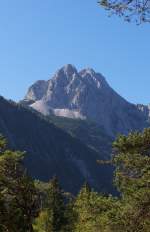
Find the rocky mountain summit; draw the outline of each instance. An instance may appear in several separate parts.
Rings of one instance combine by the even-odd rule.
[[[30,87],[22,103],[31,107],[45,115],[52,115],[61,116],[69,118],[74,118],[87,119],[97,123],[98,124],[103,127],[110,136],[114,136],[118,133],[127,133],[132,130],[141,130],[149,125],[149,107],[140,105],[135,105],[130,103],[123,98],[112,89],[109,85],[104,77],[100,74],[89,68],[78,71],[73,65],[69,64],[63,67],[57,71],[51,79],[47,81],[42,80],[38,81]]]

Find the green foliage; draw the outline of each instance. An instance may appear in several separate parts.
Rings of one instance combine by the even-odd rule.
[[[56,177],[55,177],[49,182],[48,186],[46,198],[46,203],[44,208],[39,217],[35,222],[35,228],[38,228],[38,231],[52,232],[56,232],[63,231],[63,229],[65,225],[65,207],[64,194],[62,190],[59,185],[59,183]]]
[[[0,155],[6,147],[6,140],[1,134],[0,137]]]
[[[77,197],[74,206],[74,210],[76,217],[76,218],[73,231],[79,232],[85,231],[89,232],[91,231],[96,232],[100,231],[100,222],[99,218],[100,214],[100,209],[98,205],[98,198],[97,194],[93,192],[87,184],[85,184],[82,188]]]
[[[117,218],[116,214],[120,208],[120,201],[116,198],[111,197],[113,196],[105,196],[97,193],[90,189],[89,185],[84,185],[78,195],[75,201],[75,203],[73,207],[74,215],[74,227],[73,231],[80,232],[84,231],[91,232],[106,232],[115,231],[116,230],[112,230],[112,226],[116,229],[115,222],[116,224],[115,219],[117,222]],[[112,221],[113,223],[110,222]]]
[[[86,183],[75,198],[68,193],[64,193],[62,190],[56,177],[55,177],[48,183],[44,183],[37,181],[33,182],[31,178],[27,176],[22,164],[24,158],[24,154],[20,152],[14,152],[6,149],[6,141],[2,136],[0,139],[0,224],[0,232],[56,232],[150,232],[150,143],[150,129],[146,129],[143,133],[131,133],[127,136],[119,136],[114,143],[114,154],[112,160],[100,162],[101,166],[107,163],[107,165],[115,165],[114,181],[120,193],[120,197],[106,196],[93,191]]]
[[[116,167],[115,176],[115,182],[122,195],[122,203],[123,205],[121,214],[123,223],[122,224],[124,231],[147,232],[150,230],[150,219],[149,221],[150,215],[150,129],[145,129],[143,133],[130,133],[127,137],[123,136],[119,136],[117,140],[115,141],[114,146],[116,153],[113,159],[113,162]]]
[[[34,184],[33,180],[27,176],[22,165],[22,161],[24,157],[24,154],[19,152],[14,152],[9,150],[5,150],[5,140],[1,139],[0,146],[3,150],[0,157],[0,213],[0,225],[2,230],[12,232],[33,232],[32,223],[35,216],[36,218],[38,210],[37,207],[38,206],[37,201],[37,193]]]
[[[42,210],[39,215],[37,219],[36,217],[36,219],[33,226],[35,232],[44,232],[51,231],[49,225],[49,218],[47,210]]]
[[[47,211],[49,220],[48,225],[49,223],[49,230],[45,231],[47,232],[50,231],[61,231],[62,228],[64,224],[64,213],[65,209],[64,202],[64,198],[63,193],[59,185],[58,181],[56,177],[54,177],[51,181],[49,185],[49,187],[47,195]]]
[[[114,146],[115,149],[117,153],[114,157],[113,162],[116,167],[115,177],[115,181],[120,191],[125,195],[132,196],[132,194],[137,193],[135,192],[142,189],[147,191],[150,187],[150,129],[146,129],[142,134],[140,133],[132,133],[127,136],[129,137],[121,136],[115,141]]]

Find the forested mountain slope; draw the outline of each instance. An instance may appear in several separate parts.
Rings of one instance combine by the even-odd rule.
[[[66,191],[77,192],[81,186],[86,181],[88,181],[92,187],[98,190],[110,192],[113,192],[111,180],[112,180],[112,168],[105,166],[99,166],[96,161],[100,158],[100,155],[95,151],[84,144],[81,141],[60,129],[38,114],[19,105],[13,102],[8,101],[1,97],[0,100],[0,133],[7,137],[11,148],[27,152],[25,160],[25,164],[29,172],[34,178],[47,181],[54,175],[57,175],[63,187]]]
[[[94,122],[93,122],[89,120],[73,119],[64,117],[52,116],[48,116],[47,119],[58,127],[62,129],[73,136],[73,137],[77,138],[83,143],[87,146],[94,150],[99,154],[100,158],[107,159],[109,159],[111,155],[112,151],[112,142],[115,140],[106,133],[104,128]]]

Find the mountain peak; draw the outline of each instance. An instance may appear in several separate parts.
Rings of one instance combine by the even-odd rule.
[[[59,71],[63,71],[67,76],[74,75],[72,74],[77,73],[77,70],[75,66],[71,64],[66,64],[66,65],[62,67]]]
[[[96,72],[91,68],[86,68],[78,72],[76,68],[72,64],[67,64],[57,71],[55,75],[47,82],[38,82],[31,87],[28,92],[26,99],[28,99],[30,106],[44,114],[53,114],[59,116],[84,119],[88,119],[97,123],[104,127],[109,134],[109,135],[113,136],[117,133],[128,133],[132,127],[134,129],[142,127],[143,129],[143,118],[147,117],[147,112],[146,115],[134,105],[129,103],[114,91],[109,85],[105,79],[101,74]],[[138,120],[133,119],[136,117]]]
[[[108,85],[108,84],[103,75],[99,73],[95,72],[95,70],[91,68],[87,67],[89,68],[82,69],[79,73],[79,75],[83,77],[83,78],[86,77],[92,78],[93,80],[97,80],[97,81],[102,83],[106,85]]]
[[[89,67],[87,68],[86,68],[80,71],[80,74],[83,75],[87,75],[87,74],[91,75],[95,75],[96,74],[94,70],[95,69],[93,69]]]

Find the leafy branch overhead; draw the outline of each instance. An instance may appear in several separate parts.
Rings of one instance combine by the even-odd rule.
[[[109,15],[115,14],[119,16],[119,17],[123,17],[125,21],[132,22],[136,22],[136,24],[142,24],[140,23],[150,22],[150,0],[100,0],[98,3],[107,10],[111,12],[110,13]]]

